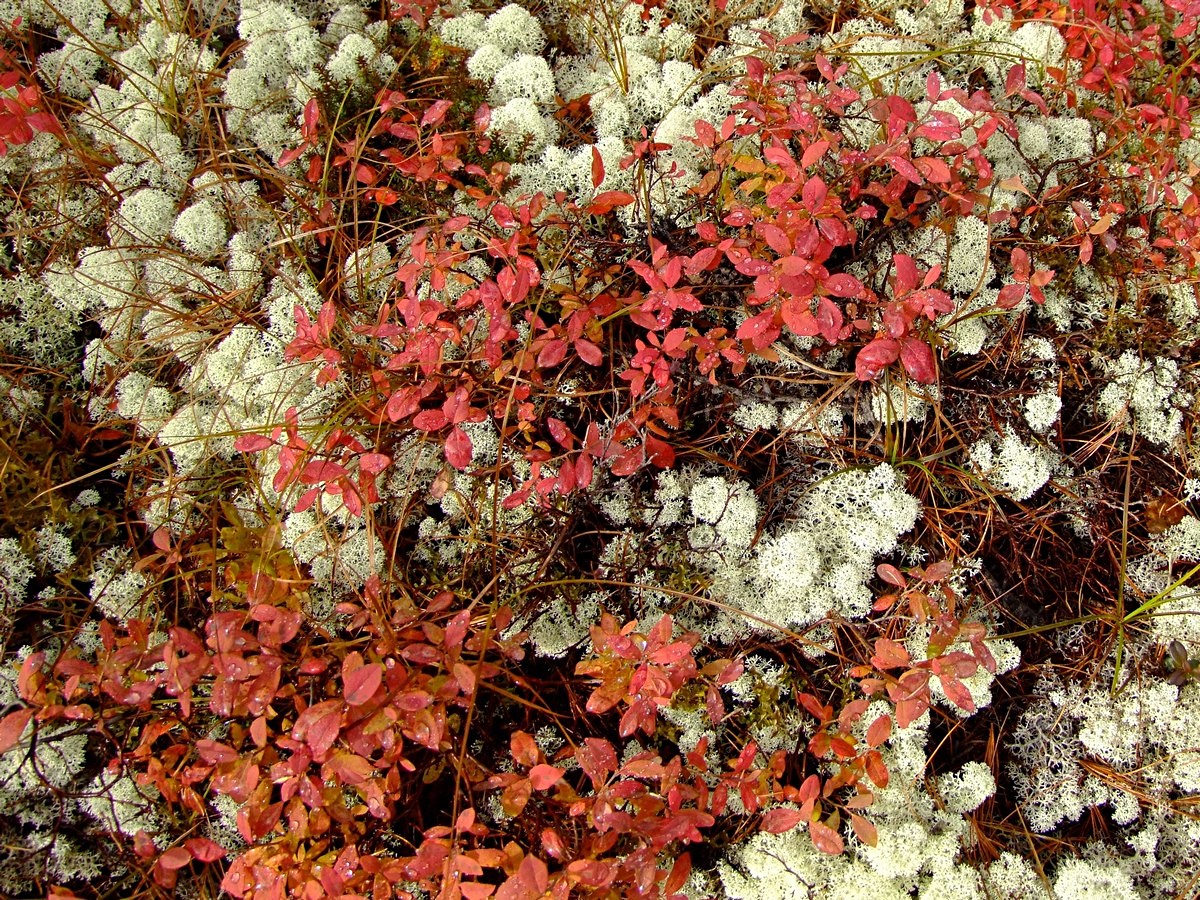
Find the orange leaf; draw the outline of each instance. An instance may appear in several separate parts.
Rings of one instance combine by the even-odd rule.
[[[828,855],[837,856],[844,852],[844,842],[839,833],[821,821],[814,821],[809,824],[810,837],[815,848]]]
[[[877,845],[878,839],[877,831],[874,825],[866,819],[861,816],[854,813],[850,813],[851,824],[854,831],[860,841],[869,846],[873,847]]]
[[[630,205],[636,202],[636,198],[627,192],[619,191],[607,191],[598,194],[588,206],[586,211],[591,215],[605,215],[615,208]]]
[[[875,654],[871,660],[871,664],[881,670],[899,667],[908,667],[911,663],[911,659],[907,651],[899,644],[887,638],[881,638],[876,641],[875,648]]]
[[[951,170],[943,160],[935,157],[920,157],[914,161],[915,165],[930,182],[937,184],[947,184],[951,182],[952,178]]]
[[[351,786],[361,784],[370,779],[374,771],[374,767],[369,760],[348,751],[337,751],[322,768],[322,776],[328,780],[332,775],[342,784]]]
[[[524,809],[532,795],[532,785],[528,778],[523,778],[508,786],[502,793],[500,802],[502,810],[510,817],[518,816]]]
[[[514,731],[510,737],[510,753],[515,763],[522,766],[532,767],[536,764],[539,757],[539,750],[532,736],[524,731]]]
[[[592,150],[591,173],[593,188],[598,188],[603,181],[605,176],[605,170],[602,158],[597,147],[593,145]]]
[[[889,773],[878,751],[872,750],[867,755],[865,764],[868,775],[876,786],[882,788],[886,787],[889,782]]]
[[[770,810],[764,815],[760,826],[762,830],[772,834],[780,834],[790,830],[802,821],[802,816],[800,810],[786,807],[779,807]]]
[[[867,742],[872,748],[876,748],[886,740],[890,736],[892,724],[890,716],[885,714],[878,717],[871,725],[868,729],[866,734]]]

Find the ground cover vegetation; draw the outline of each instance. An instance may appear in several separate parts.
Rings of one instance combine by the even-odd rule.
[[[0,450],[0,893],[13,897],[460,898],[1192,898],[1200,887],[1200,607],[1200,443],[1193,434],[1198,395],[1200,5],[1190,0],[877,0],[540,0],[504,5],[435,0],[345,4],[331,0],[0,0]]]

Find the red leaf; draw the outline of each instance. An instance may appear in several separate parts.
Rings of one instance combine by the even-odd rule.
[[[474,114],[473,119],[473,123],[477,131],[481,134],[489,129],[491,118],[491,110],[488,104],[482,102]]]
[[[301,155],[306,148],[303,144],[301,147],[290,149],[283,152],[278,160],[277,165],[282,168],[287,166]]]
[[[201,837],[187,840],[185,846],[187,850],[195,860],[205,863],[210,863],[223,858],[228,854],[225,848],[210,839]]]
[[[382,683],[383,671],[382,665],[378,663],[371,663],[359,667],[344,675],[344,696],[347,703],[352,706],[358,706],[364,704],[370,700]]]
[[[832,720],[832,708],[821,704],[813,695],[806,693],[802,693],[798,696],[802,706],[812,715],[824,725]]]
[[[547,854],[551,858],[561,861],[566,857],[568,852],[565,844],[559,833],[552,828],[544,828],[541,834],[542,844],[543,849]]]
[[[24,730],[34,713],[33,708],[24,708],[8,714],[0,720],[0,753],[4,753],[18,742]]]
[[[856,378],[860,381],[874,380],[880,374],[893,362],[899,358],[900,348],[899,342],[891,338],[876,338],[860,350],[856,358]]]
[[[191,863],[192,857],[188,851],[179,847],[173,847],[163,852],[158,859],[158,865],[169,871],[177,870]]]
[[[498,226],[504,229],[516,228],[518,223],[510,208],[506,205],[498,202],[492,208],[492,216]]]
[[[863,286],[858,279],[846,273],[837,273],[825,280],[824,285],[826,291],[834,296],[842,298],[850,298],[859,296],[863,290]]]
[[[715,147],[717,143],[717,133],[713,126],[701,119],[696,121],[695,126],[695,131],[696,137],[694,141],[698,146],[711,149]]]
[[[779,328],[774,322],[774,311],[767,310],[744,321],[739,327],[735,337],[740,340],[749,340],[756,349],[761,349],[774,341],[778,336]]]
[[[1010,284],[1002,287],[999,292],[997,300],[997,306],[1002,309],[1011,309],[1015,307],[1024,299],[1027,289],[1024,284]]]
[[[305,484],[323,484],[330,481],[334,481],[347,475],[347,470],[342,466],[329,460],[313,460],[305,465],[301,475],[301,482]]]
[[[1026,71],[1025,64],[1022,62],[1016,64],[1009,68],[1006,77],[1006,87],[1005,85],[1006,96],[1011,96],[1026,86]]]
[[[585,489],[591,485],[594,473],[594,465],[590,456],[586,452],[581,452],[575,463],[576,479],[576,483],[577,489],[581,490]]]
[[[902,589],[906,587],[906,578],[894,565],[884,563],[877,566],[877,573],[881,579],[886,582]]]
[[[840,336],[843,323],[842,311],[828,298],[823,296],[817,299],[817,305],[816,320],[821,334],[829,344],[835,344]]]
[[[580,338],[573,343],[577,354],[584,363],[591,366],[600,366],[603,362],[603,355],[599,347],[590,341]]]
[[[920,283],[920,276],[914,259],[906,254],[894,254],[895,280],[895,295],[897,299],[917,288]]]
[[[532,490],[532,484],[527,484],[520,489],[505,497],[501,504],[504,509],[509,510],[517,508],[526,502],[530,497]]]
[[[829,753],[832,747],[832,739],[828,732],[820,731],[811,739],[808,745],[808,749],[810,754],[819,759],[825,758]]]
[[[764,814],[761,823],[761,830],[774,834],[780,834],[790,830],[802,821],[802,816],[800,810],[786,807],[779,807],[770,810]]]
[[[724,719],[726,712],[725,704],[717,687],[710,684],[706,690],[706,711],[708,715],[709,721],[714,726],[718,724]]]
[[[958,678],[948,673],[940,677],[941,684],[946,697],[959,708],[967,712],[972,713],[976,711],[976,707],[970,692]]]
[[[807,180],[802,189],[802,198],[804,206],[810,213],[815,214],[823,205],[827,196],[828,189],[824,181],[818,176],[814,175]]]
[[[444,412],[440,409],[426,409],[421,411],[413,417],[412,423],[415,428],[424,431],[435,431],[441,429],[446,423],[446,418]]]
[[[348,751],[337,751],[322,768],[322,777],[328,781],[331,776],[343,785],[357,785],[362,784],[370,779],[374,771],[371,762],[363,757]]]
[[[584,772],[593,783],[594,787],[598,788],[616,768],[618,763],[615,751],[610,743],[604,739],[594,738],[586,738],[583,745],[577,748],[575,756]]]
[[[869,705],[869,701],[865,699],[859,699],[850,702],[845,705],[840,712],[837,718],[840,730],[844,734],[849,733],[851,726],[859,720],[867,709]]]
[[[868,790],[856,783],[858,794],[846,801],[845,807],[848,809],[865,809],[869,807],[874,803],[875,799],[874,795]]]
[[[887,163],[900,175],[912,183],[919,185],[923,184],[923,180],[918,170],[907,160],[901,157],[895,156],[889,156],[885,158]]]
[[[443,640],[444,646],[448,649],[460,648],[469,630],[471,614],[468,610],[461,610],[446,624]]]
[[[900,359],[909,376],[919,383],[924,384],[929,384],[937,381],[936,365],[932,350],[926,342],[918,338],[912,337],[906,337],[901,344]]]
[[[528,774],[530,780],[535,790],[547,790],[559,781],[565,770],[548,764],[539,764],[532,767]]]
[[[916,696],[896,702],[896,719],[899,727],[906,728],[919,718],[929,707],[929,701],[927,696]]]
[[[942,581],[949,577],[953,570],[952,564],[946,560],[940,560],[926,567],[921,580],[931,583],[937,583]]]
[[[452,107],[452,101],[448,100],[439,100],[432,104],[425,112],[421,120],[421,126],[435,126],[441,123],[444,119],[446,112]]]
[[[698,251],[686,262],[684,268],[688,274],[693,275],[716,267],[719,263],[720,251],[714,247],[705,247]],[[701,225],[707,225],[711,227],[711,223],[701,223],[697,227],[697,232],[701,231]],[[711,240],[716,240],[715,233]]]
[[[399,201],[400,195],[394,190],[385,187],[376,190],[370,196],[373,201],[383,206],[389,206],[394,204]]]
[[[598,188],[603,181],[605,176],[605,170],[602,158],[597,147],[593,145],[592,150],[591,173],[593,188]]]
[[[659,468],[667,469],[674,465],[675,457],[675,452],[672,446],[665,441],[648,435],[645,442],[645,449],[646,459],[653,465]]]
[[[365,453],[359,456],[359,467],[361,471],[372,475],[376,475],[383,471],[391,462],[391,458],[385,454],[375,453]]]
[[[684,852],[677,857],[664,884],[664,891],[669,896],[681,890],[688,879],[691,871],[690,853]]]
[[[315,720],[307,730],[307,743],[313,754],[314,758],[323,758],[336,740],[341,728],[341,712],[334,707],[325,710],[324,714]]]
[[[745,666],[744,659],[740,657],[730,662],[723,664],[722,669],[717,678],[717,684],[723,686],[730,684],[739,678],[744,671]]]
[[[20,665],[20,672],[17,677],[17,692],[24,701],[30,703],[36,703],[41,694],[42,682],[42,667],[46,661],[46,653],[38,649],[38,653],[30,653]]]
[[[518,875],[527,886],[535,891],[538,896],[545,894],[548,884],[549,873],[546,864],[535,856],[527,855],[522,861],[518,870]]]
[[[832,81],[836,80],[837,74],[825,55],[821,53],[816,53],[815,60],[820,74],[828,81]]]
[[[139,858],[148,859],[156,855],[157,849],[148,834],[142,829],[138,829],[134,836],[133,845],[134,852]]]
[[[390,395],[386,408],[389,421],[396,422],[411,415],[419,410],[419,393],[417,389],[409,387],[398,389]]]
[[[537,358],[538,367],[549,368],[556,366],[565,359],[568,345],[563,339],[555,339],[548,342],[542,349]]]
[[[237,814],[237,822],[239,832],[247,843],[254,843],[264,836],[272,831],[281,818],[284,803],[280,801],[265,807],[248,804],[240,808]],[[256,896],[264,896],[266,892],[262,892]],[[283,896],[282,893],[273,896]],[[284,879],[282,873],[279,878]]]
[[[926,99],[931,103],[936,102],[940,95],[940,79],[936,70],[931,70],[927,76],[926,83]]]
[[[791,240],[783,229],[769,222],[757,223],[757,228],[769,245],[778,255],[782,257],[791,255],[793,249]]]
[[[447,461],[458,470],[463,471],[470,465],[473,452],[473,447],[471,439],[461,427],[456,425],[446,437],[444,451]]]
[[[611,472],[619,477],[625,477],[633,474],[640,469],[645,460],[645,454],[642,445],[625,450],[611,463]]]
[[[813,143],[806,148],[801,159],[801,166],[806,169],[816,163],[825,152],[830,148],[830,141],[821,140]]]
[[[820,332],[820,326],[816,318],[808,308],[809,304],[807,300],[802,301],[794,297],[787,297],[780,306],[780,313],[784,323],[796,336],[814,336]]]
[[[1028,283],[1030,275],[1030,258],[1028,252],[1018,247],[1013,249],[1010,256],[1010,260],[1013,270],[1015,280],[1021,283]]]
[[[265,449],[273,445],[273,441],[264,436],[248,434],[241,436],[235,440],[234,445],[235,449],[242,452],[257,452]]]
[[[320,112],[317,99],[313,97],[306,102],[303,115],[303,128],[305,140],[311,140],[315,138]]]
[[[237,752],[229,745],[208,739],[198,739],[195,744],[196,750],[202,762],[211,765],[232,762],[239,758]]]

